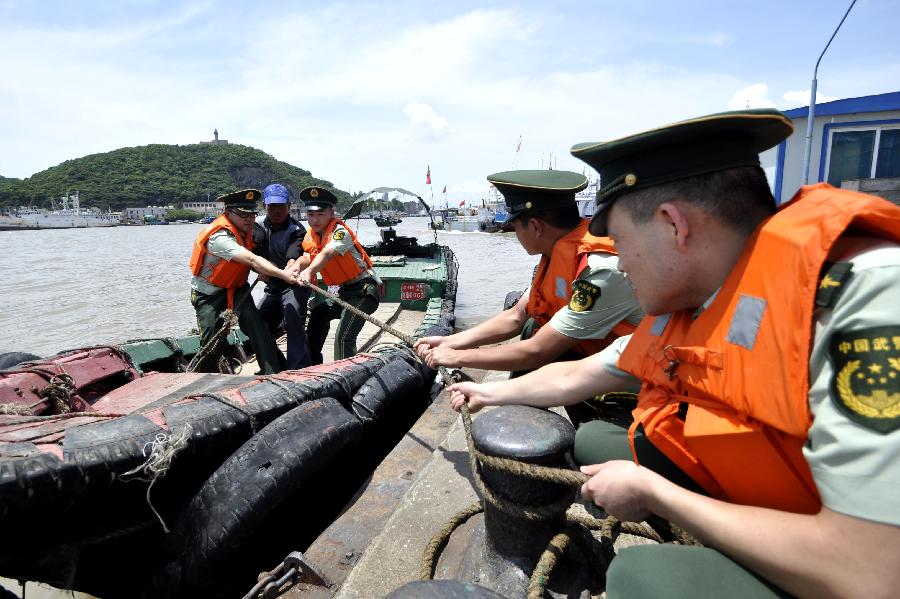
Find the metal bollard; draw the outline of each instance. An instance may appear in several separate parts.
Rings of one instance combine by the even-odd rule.
[[[549,411],[523,406],[508,406],[489,411],[473,421],[472,438],[477,449],[488,455],[510,458],[533,464],[566,468],[565,454],[573,448],[575,436],[573,427],[565,418]],[[507,514],[486,502],[484,514],[484,544],[482,558],[475,579],[504,595],[517,596],[524,594],[529,576],[548,542],[561,529],[561,520],[531,520]],[[571,487],[517,476],[482,465],[481,469],[484,482],[496,495],[517,504],[525,504],[536,507],[553,504],[567,495],[575,496]]]

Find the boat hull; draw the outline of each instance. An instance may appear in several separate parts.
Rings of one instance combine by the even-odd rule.
[[[134,341],[123,345],[75,350],[0,373],[0,501],[0,525],[11,542],[0,549],[0,576],[43,582],[104,596],[232,596],[245,592],[260,571],[316,538],[334,519],[384,457],[402,439],[431,402],[435,372],[421,364],[410,351],[391,345],[341,361],[265,377],[177,372],[198,349],[195,338]],[[223,525],[223,518],[208,520],[209,496],[221,497],[221,514],[242,514],[237,504],[247,499],[243,482],[232,497],[216,486],[241,464],[271,465],[285,451],[258,454],[268,429],[296,417],[294,436],[310,443],[304,456],[256,506],[252,527],[243,516]],[[414,241],[396,239],[371,250],[376,255],[404,254],[408,260],[430,260],[444,270],[426,297],[406,302],[426,309],[415,335],[452,333],[457,266],[448,247],[416,245]],[[148,469],[155,448],[165,451],[177,447],[162,469]],[[406,273],[386,267],[382,275],[387,284],[410,282]],[[327,404],[328,419],[289,414]],[[71,377],[70,391],[62,397],[65,408],[52,401],[65,375]],[[234,330],[230,342],[238,346],[244,337]],[[181,540],[174,545],[164,526]],[[196,522],[211,522],[211,528],[194,527]],[[208,546],[212,537],[220,539],[213,549]],[[273,439],[292,436],[281,430]],[[268,467],[247,472],[263,475]]]

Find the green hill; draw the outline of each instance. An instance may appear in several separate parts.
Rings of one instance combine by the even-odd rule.
[[[155,144],[145,146],[131,147],[69,160],[24,179],[0,178],[0,206],[33,205],[37,207],[49,207],[49,200],[79,190],[82,207],[97,206],[105,210],[152,205],[173,205],[204,200],[241,188],[263,188],[274,181],[284,184],[296,195],[302,188],[311,185],[319,185],[334,190],[342,207],[348,205],[350,200],[346,192],[335,190],[330,182],[312,177],[310,172],[278,160],[255,148],[236,144],[220,145],[202,144],[181,146]]]

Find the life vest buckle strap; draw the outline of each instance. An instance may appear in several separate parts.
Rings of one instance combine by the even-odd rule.
[[[678,367],[680,363],[675,353],[675,349],[671,344],[663,347],[663,355],[666,360],[668,360],[668,365],[662,369],[666,375],[670,381],[674,378]]]

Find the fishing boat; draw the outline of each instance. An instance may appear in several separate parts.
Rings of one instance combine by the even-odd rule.
[[[389,214],[380,213],[374,216],[375,224],[380,227],[390,227],[401,223],[403,221],[399,217]]]
[[[356,199],[344,217],[345,221],[351,218],[360,216],[364,208],[370,203],[378,208],[378,212],[372,215],[376,225],[380,227],[391,227],[403,222],[397,212],[389,210],[383,210],[384,203],[388,202],[388,198],[393,194],[391,200],[398,200],[402,197],[416,198],[429,213],[431,208],[418,196],[412,192],[398,187],[377,187]]]
[[[200,349],[198,336],[131,341],[117,345],[77,348],[44,359],[18,354],[0,356],[0,522],[6,541],[0,549],[0,577],[42,582],[103,597],[230,597],[242,594],[268,564],[292,550],[303,549],[342,512],[379,463],[432,404],[435,372],[423,365],[404,343],[373,326],[376,332],[360,334],[361,352],[352,358],[268,376],[192,373],[184,368]],[[388,228],[379,243],[366,247],[381,280],[381,317],[405,335],[448,334],[454,325],[457,263],[449,247],[400,236]],[[239,364],[246,337],[234,329],[227,338]]]
[[[79,194],[77,190],[71,197],[68,193],[60,199],[63,208],[56,210],[47,210],[30,207],[6,208],[0,211],[0,231],[13,230],[46,229],[57,229],[118,226],[119,222],[117,218],[109,214],[105,214],[96,209],[81,208]]]

